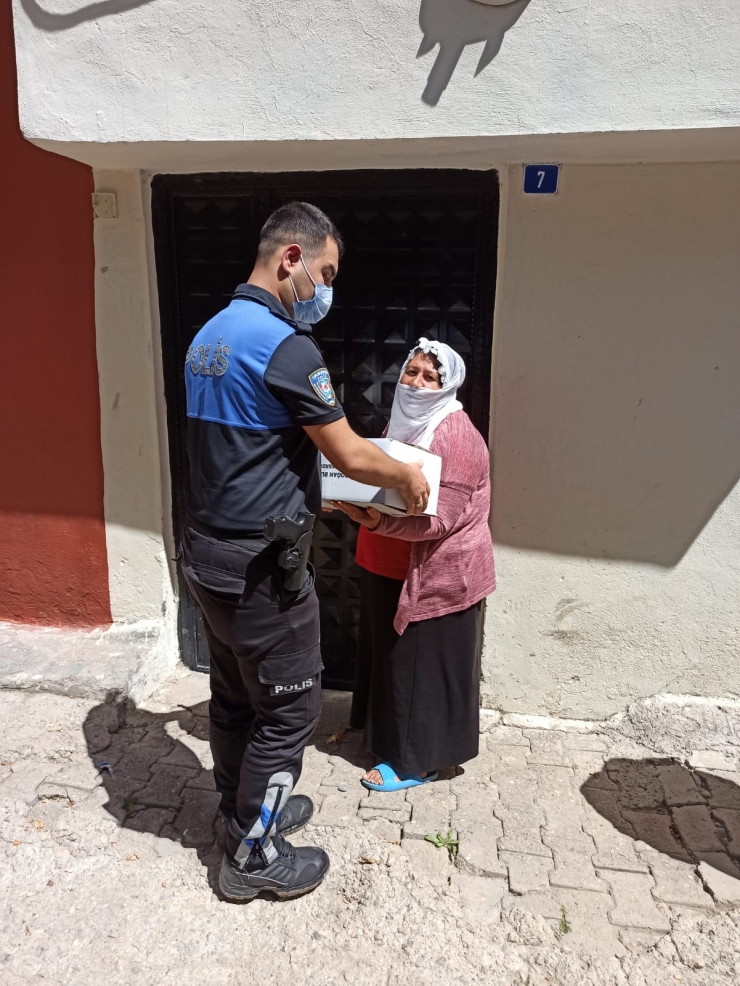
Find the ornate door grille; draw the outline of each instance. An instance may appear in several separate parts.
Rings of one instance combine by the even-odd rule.
[[[335,221],[345,240],[346,252],[335,287],[335,302],[329,315],[315,329],[340,400],[354,429],[368,437],[379,437],[387,422],[400,367],[413,342],[422,335],[448,342],[467,359],[468,379],[461,397],[476,426],[487,437],[496,259],[498,184],[495,172],[430,170],[329,172],[311,174],[159,176],[153,180],[153,207],[173,488],[173,517],[176,531],[182,522],[186,469],[184,384],[181,371],[188,345],[202,324],[229,301],[234,288],[250,272],[262,223],[277,205],[297,199],[313,201]],[[328,513],[318,524],[313,553],[321,611],[325,686],[351,688],[359,622],[359,572],[354,563],[355,530],[347,519]],[[190,666],[206,670],[208,657],[198,614],[181,585],[180,630],[183,657]]]

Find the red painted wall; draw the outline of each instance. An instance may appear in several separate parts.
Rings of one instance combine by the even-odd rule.
[[[103,505],[103,478],[94,313],[94,267],[91,170],[86,166],[36,148],[24,140],[19,129],[11,3],[0,6],[0,318],[4,354],[0,406],[0,619],[63,626],[91,626],[111,623]]]

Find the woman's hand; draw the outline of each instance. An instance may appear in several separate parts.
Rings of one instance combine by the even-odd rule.
[[[364,509],[348,503],[339,501],[332,501],[332,507],[342,511],[355,522],[367,527],[371,531],[375,530],[378,526],[382,517],[381,513],[373,508]]]

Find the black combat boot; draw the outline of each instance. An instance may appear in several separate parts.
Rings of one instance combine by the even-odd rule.
[[[280,835],[284,836],[294,833],[304,827],[312,817],[314,812],[314,805],[310,797],[303,795],[294,795],[288,799],[285,806],[278,816],[277,830]],[[232,815],[219,811],[214,827],[218,845],[222,851],[226,851],[226,834]]]
[[[269,891],[279,899],[287,899],[297,897],[314,889],[322,882],[329,868],[329,858],[322,849],[315,847],[294,847],[277,833],[261,845],[259,840],[247,840],[236,821],[232,818],[226,834],[226,845],[219,878],[219,887],[224,897],[231,901],[242,902],[254,899],[263,891]]]

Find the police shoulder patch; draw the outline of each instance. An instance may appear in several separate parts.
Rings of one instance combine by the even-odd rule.
[[[336,406],[336,397],[333,388],[328,370],[323,367],[309,374],[308,379],[313,389],[323,402],[332,407]]]

